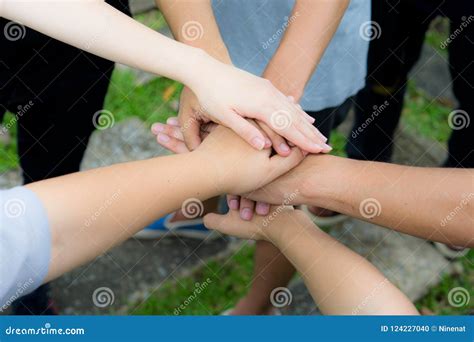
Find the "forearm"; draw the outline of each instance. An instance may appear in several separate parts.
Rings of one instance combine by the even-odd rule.
[[[384,163],[364,162],[331,156],[309,156],[299,167],[306,168],[308,177],[304,187],[308,193],[305,199],[309,204],[323,207],[394,229],[401,232],[431,240],[462,246],[474,246],[474,240],[474,200],[474,191],[473,187],[474,171],[467,169],[449,169],[410,167]]]
[[[220,34],[214,15],[212,7],[211,0],[186,0],[182,1],[166,0],[155,0],[157,5],[160,9],[172,31],[175,39],[185,44],[204,50],[210,55],[224,63],[232,64],[230,56]]]
[[[50,225],[52,245],[51,261],[47,281],[90,260],[123,241],[156,219],[179,208],[185,200],[192,198],[204,200],[217,194],[216,189],[209,179],[209,173],[193,152],[187,154],[156,158],[143,161],[131,162],[69,175],[27,185],[31,190],[37,194],[43,203],[47,212]]]
[[[286,95],[292,95],[297,101],[302,95],[305,87],[319,63],[341,20],[350,0],[297,0],[288,22],[288,27],[275,54],[265,70],[264,77],[270,79],[275,86]]]
[[[29,1],[3,0],[3,9],[0,7],[0,15],[9,19],[14,20],[52,37],[79,48],[102,57],[153,73],[162,75],[179,81],[190,86],[198,69],[194,66],[210,59],[197,49],[181,44],[158,33],[135,21],[101,0],[67,1]]]
[[[297,269],[321,312],[325,314],[349,315],[353,314],[362,315],[386,315],[401,314],[408,315],[417,314],[416,309],[406,296],[389,281],[371,264],[365,259],[353,252],[313,225],[310,221],[306,219],[306,224],[298,226],[299,220],[293,220],[286,226],[282,228],[283,232],[277,240],[277,245]]]

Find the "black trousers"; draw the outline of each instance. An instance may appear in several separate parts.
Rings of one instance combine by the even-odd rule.
[[[326,136],[330,142],[330,138],[332,129],[337,127],[346,117],[352,105],[352,98],[348,98],[341,104],[339,106],[323,109],[319,111],[307,111],[308,114],[315,119],[314,126],[325,136]]]
[[[94,114],[102,109],[113,69],[114,63],[65,44],[30,29],[20,28],[24,30],[24,34],[16,35],[0,34],[0,123],[6,111],[11,112],[16,118],[2,123],[8,128],[17,124],[17,141],[20,164],[25,184],[78,171],[90,136],[94,129],[93,118]],[[22,298],[25,313],[42,314],[47,304],[46,288],[42,287],[28,296]],[[110,0],[111,5],[130,16],[128,1]],[[10,22],[0,18],[0,32],[7,32]]]
[[[381,36],[370,43],[366,86],[355,98],[355,107],[356,117],[353,133],[350,137],[346,148],[349,157],[357,159],[384,161],[389,161],[392,154],[394,133],[402,111],[408,73],[419,58],[427,29],[432,19],[439,15],[449,17],[451,34],[456,36],[447,45],[453,92],[459,103],[459,108],[468,114],[470,122],[469,126],[458,130],[453,130],[448,144],[450,154],[444,166],[455,167],[474,167],[474,6],[474,2],[469,0],[450,1],[438,0],[372,0],[372,20],[380,24]],[[380,106],[389,103],[377,117],[361,131],[356,132],[357,128],[362,126],[372,114],[375,106]]]

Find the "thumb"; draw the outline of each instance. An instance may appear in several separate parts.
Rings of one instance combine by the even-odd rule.
[[[227,234],[224,230],[227,230],[224,228],[228,226],[224,224],[225,218],[226,215],[222,215],[214,213],[209,213],[203,217],[203,222],[206,227],[206,228],[216,230],[222,233]]]
[[[179,122],[186,146],[191,151],[195,150],[201,143],[200,130],[201,122],[193,115],[179,113]],[[191,108],[188,112],[192,112]]]
[[[225,122],[223,119],[223,124],[234,131],[238,135],[257,150],[262,150],[265,145],[265,138],[262,132],[256,127],[249,122],[244,118],[238,114],[234,112],[229,112],[225,117]]]

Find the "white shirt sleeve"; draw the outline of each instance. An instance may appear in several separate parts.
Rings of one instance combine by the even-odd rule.
[[[48,271],[51,252],[51,241],[49,225],[46,211],[38,197],[30,190],[24,187],[17,187],[9,190],[0,190],[0,313],[4,310],[16,299],[31,292],[41,285]]]

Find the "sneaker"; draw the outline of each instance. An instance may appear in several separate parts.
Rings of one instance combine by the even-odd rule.
[[[135,238],[140,239],[156,239],[165,236],[172,236],[174,235],[189,238],[213,240],[221,235],[216,231],[207,229],[203,223],[203,219],[201,218],[190,220],[170,222],[174,215],[173,213],[161,218],[134,235]]]
[[[461,247],[447,245],[442,243],[436,242],[432,243],[436,249],[445,257],[450,260],[452,260],[460,258],[466,256],[469,251],[469,249]]]
[[[318,213],[317,215],[312,211],[305,204],[300,208],[305,212],[306,212],[315,224],[320,227],[329,227],[345,221],[349,218],[347,217],[349,216],[335,212],[322,208],[317,208]]]

